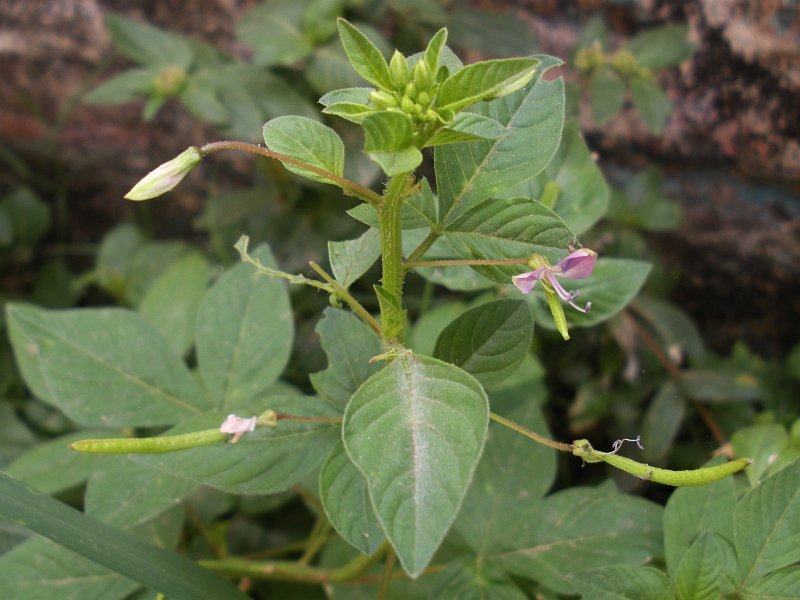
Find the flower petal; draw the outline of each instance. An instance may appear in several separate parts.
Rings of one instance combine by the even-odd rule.
[[[542,267],[533,271],[514,276],[512,277],[512,281],[517,288],[523,293],[526,294],[530,293],[535,285],[542,277],[544,272],[548,270],[548,267]]]
[[[556,270],[559,276],[569,279],[582,279],[590,276],[596,263],[597,255],[595,251],[586,248],[575,251],[557,263]]]
[[[257,417],[245,418],[239,417],[234,414],[229,414],[226,419],[220,427],[220,432],[222,433],[235,434],[230,443],[236,443],[241,436],[245,433],[254,431],[256,427]]]

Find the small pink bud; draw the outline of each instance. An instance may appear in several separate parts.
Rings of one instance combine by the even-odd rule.
[[[231,443],[236,443],[243,434],[245,433],[254,431],[257,423],[257,417],[245,418],[239,417],[234,414],[229,414],[226,419],[220,427],[219,431],[222,433],[234,434],[234,436],[231,440]]]

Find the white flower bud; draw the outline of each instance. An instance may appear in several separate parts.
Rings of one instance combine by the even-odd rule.
[[[125,195],[126,199],[138,201],[151,199],[159,196],[171,190],[178,185],[191,170],[202,160],[203,156],[197,147],[190,147],[175,158],[161,165],[149,173],[143,178]]]

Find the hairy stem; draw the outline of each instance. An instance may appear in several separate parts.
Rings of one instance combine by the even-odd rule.
[[[381,197],[376,193],[352,181],[326,170],[294,158],[258,145],[244,142],[223,140],[209,143],[199,148],[200,153],[204,156],[213,152],[221,150],[238,150],[278,160],[286,164],[290,164],[323,177],[333,182],[341,188],[346,194],[354,196],[377,207],[381,204]]]
[[[551,440],[516,423],[494,413],[490,411],[489,415],[492,420],[529,438],[545,446],[564,452],[572,453],[574,449],[574,445],[559,442]]]
[[[404,173],[391,178],[388,184],[379,211],[382,265],[382,287],[389,297],[395,299],[398,306],[393,308],[386,303],[381,302],[381,314],[385,340],[397,340],[401,338],[405,324],[402,315],[402,290],[404,274],[402,259],[402,242],[401,209],[402,203],[408,192],[408,183],[411,177],[411,173]]]
[[[359,302],[342,286],[319,266],[314,261],[308,263],[314,271],[327,282],[335,295],[345,301],[362,320],[380,336],[382,332],[381,326]]]

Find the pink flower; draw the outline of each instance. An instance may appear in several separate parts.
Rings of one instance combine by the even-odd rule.
[[[254,431],[257,423],[257,417],[245,418],[239,417],[234,414],[229,414],[226,419],[220,427],[219,431],[223,433],[234,434],[234,436],[231,440],[231,443],[236,443],[243,434],[245,433]]]
[[[515,286],[523,293],[530,293],[539,280],[543,280],[543,285],[551,287],[561,299],[580,312],[588,312],[591,306],[589,301],[584,309],[578,306],[572,301],[579,296],[580,291],[569,292],[562,287],[557,277],[568,279],[582,279],[590,276],[596,263],[597,253],[589,249],[581,249],[571,253],[555,265],[549,265],[543,257],[536,255],[528,264],[532,266],[541,265],[533,271],[514,276],[512,280]]]

